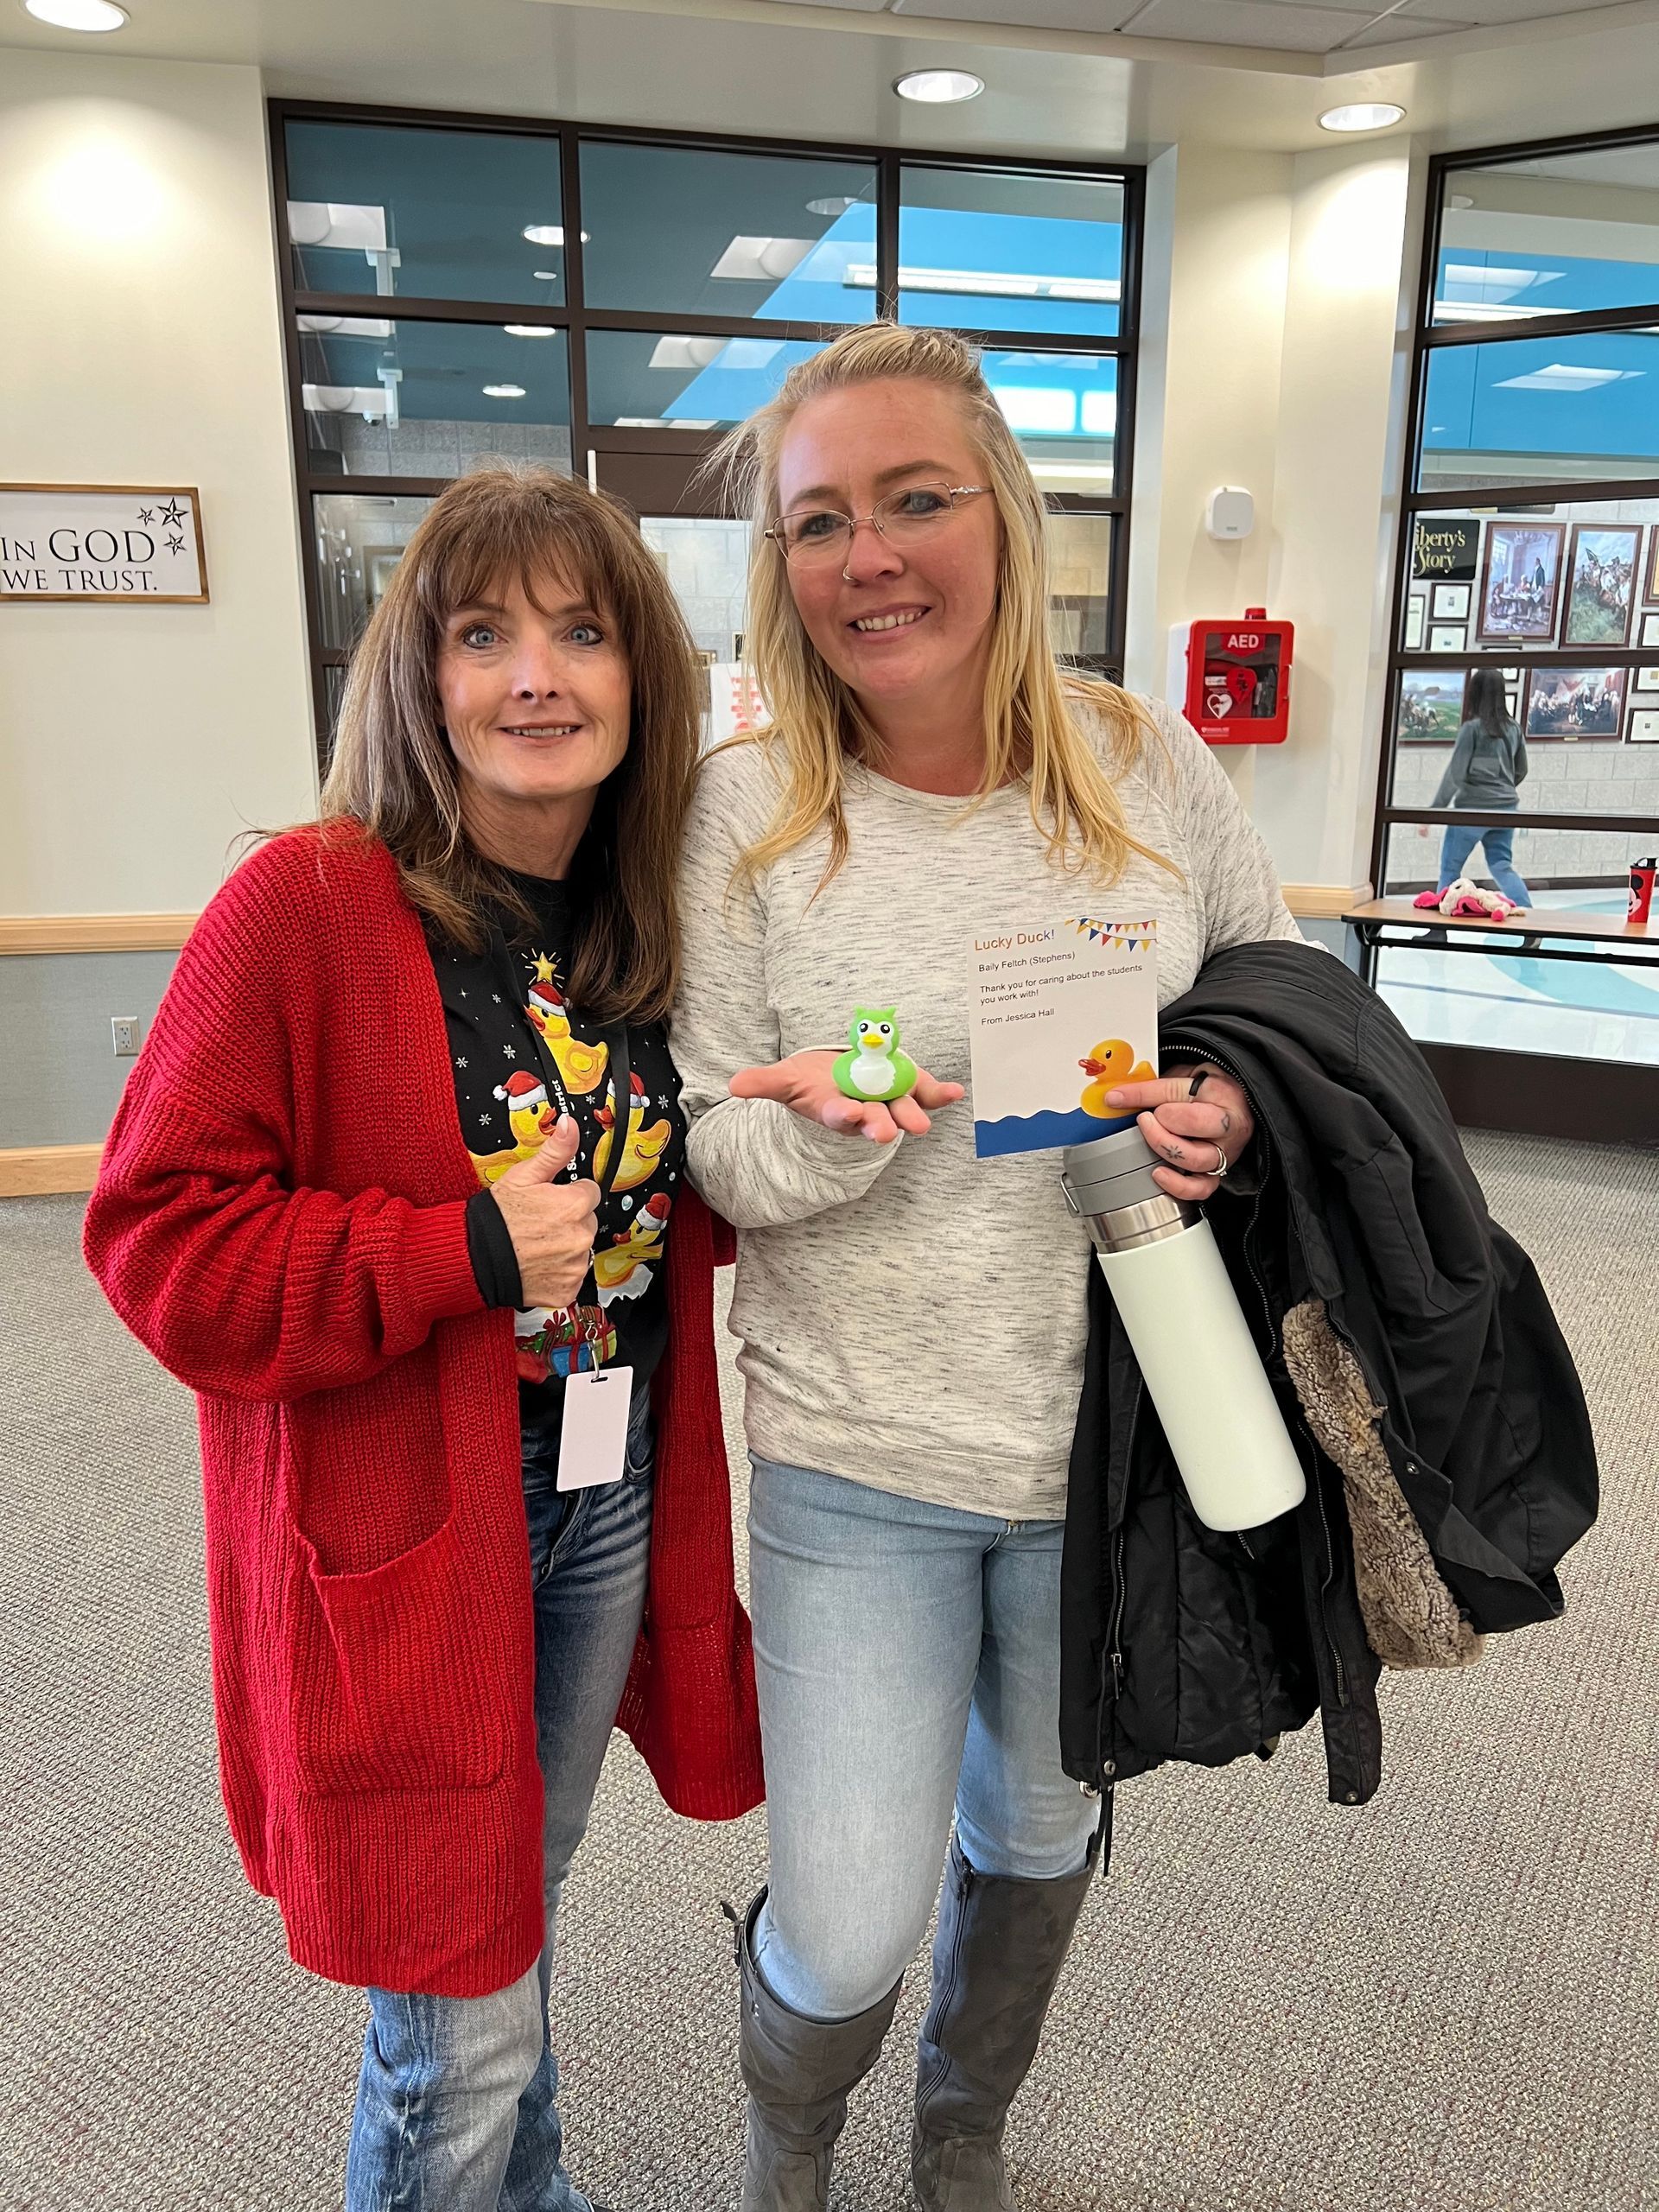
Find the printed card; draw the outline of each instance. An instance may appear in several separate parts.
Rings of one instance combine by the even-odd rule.
[[[1151,1080],[1157,1071],[1156,920],[1128,917],[1075,916],[1054,922],[982,931],[971,938],[969,1018],[975,1147],[980,1158],[1048,1149],[1089,1141],[1127,1125],[1133,1116],[1114,1113],[1105,1103],[1107,1091],[1127,1082]]]

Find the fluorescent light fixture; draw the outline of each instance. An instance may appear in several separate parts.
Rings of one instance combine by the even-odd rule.
[[[387,251],[386,214],[383,207],[353,203],[322,203],[289,200],[286,205],[289,237],[296,245],[381,253]]]
[[[1479,289],[1491,296],[1506,296],[1538,284],[1558,281],[1563,271],[1482,264],[1448,264],[1443,271],[1446,281]]]
[[[711,279],[782,282],[813,251],[817,242],[812,239],[741,235],[733,238],[710,271]]]
[[[390,393],[385,386],[372,387],[322,385],[308,383],[302,385],[302,406],[308,413],[360,415],[365,418],[380,418],[388,413]]]
[[[963,101],[976,97],[984,90],[983,79],[968,72],[950,69],[924,69],[908,73],[894,81],[893,90],[902,99],[926,104],[946,104]]]
[[[529,326],[521,324],[503,326],[504,332],[507,334],[526,339],[547,339],[556,335],[555,329],[547,326]]]
[[[85,33],[109,33],[124,27],[129,20],[127,11],[110,0],[24,0],[25,10],[31,16],[52,27]]]
[[[482,395],[499,399],[518,399],[526,396],[525,387],[512,383],[495,383],[482,386]]]
[[[1547,306],[1529,305],[1517,301],[1495,302],[1442,301],[1435,304],[1434,319],[1437,323],[1459,322],[1505,322],[1516,320],[1548,315],[1551,311]]]
[[[1386,128],[1402,120],[1407,111],[1395,103],[1357,103],[1337,106],[1324,112],[1319,118],[1320,128],[1337,132],[1365,132]]]
[[[556,224],[531,224],[523,227],[522,235],[526,241],[539,245],[563,247],[566,243],[563,226]],[[580,233],[582,243],[589,243],[591,235],[584,230]],[[534,272],[538,276],[545,276],[548,272]]]
[[[713,418],[705,420],[676,416],[667,417],[614,417],[614,427],[626,427],[702,431],[718,427]]]
[[[391,339],[394,327],[390,320],[313,314],[297,315],[297,327],[302,331],[322,334],[381,340]]]
[[[1642,376],[1645,372],[1557,364],[1503,381],[1496,388],[1544,391],[1579,393],[1599,389],[1616,382]]]
[[[723,339],[672,335],[665,335],[658,340],[647,364],[652,369],[672,370],[700,370],[708,366],[720,356],[728,341]]]
[[[1117,396],[1114,391],[1085,391],[1082,393],[1081,406],[1082,428],[1085,434],[1102,436],[1115,436],[1117,425]]]
[[[1110,303],[1121,299],[1121,281],[1114,279],[1032,275],[900,266],[898,281],[901,289],[937,294],[1040,300],[1044,299]],[[842,283],[849,289],[874,289],[877,280],[874,264],[849,264]]]

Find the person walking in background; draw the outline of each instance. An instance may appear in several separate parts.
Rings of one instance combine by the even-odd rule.
[[[1451,807],[1486,814],[1519,809],[1519,789],[1529,772],[1525,740],[1520,726],[1509,713],[1502,671],[1492,667],[1476,671],[1468,688],[1465,718],[1458,732],[1450,760],[1429,805],[1436,809]],[[1462,876],[1476,845],[1483,846],[1487,867],[1497,888],[1519,907],[1531,907],[1530,891],[1512,865],[1514,829],[1487,821],[1448,825],[1443,833],[1438,887],[1442,893]]]
[[[713,1224],[683,1182],[684,1124],[664,1027],[680,965],[672,875],[698,738],[692,649],[665,578],[623,512],[562,474],[493,468],[452,484],[423,518],[354,658],[319,822],[274,838],[238,868],[193,932],[114,1123],[85,1230],[87,1259],[122,1319],[200,1399],[214,1680],[225,1802],[250,1880],[280,1903],[294,1959],[315,1973],[366,1987],[371,2009],[345,2175],[347,2212],[600,2212],[566,2175],[548,2005],[556,1909],[619,1716],[677,1811],[706,1818],[740,1815],[761,1794],[747,1624],[737,1604],[712,1331]]]

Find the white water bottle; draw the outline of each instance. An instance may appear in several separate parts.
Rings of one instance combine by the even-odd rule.
[[[1207,1220],[1196,1205],[1171,1198],[1151,1178],[1158,1160],[1135,1125],[1065,1152],[1061,1185],[1070,1207],[1084,1221],[1194,1510],[1205,1525],[1219,1532],[1247,1529],[1271,1521],[1299,1504],[1306,1492],[1304,1473]]]

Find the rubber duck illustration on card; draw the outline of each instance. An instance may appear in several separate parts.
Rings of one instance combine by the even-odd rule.
[[[1078,1064],[1090,1079],[1083,1090],[1080,1103],[1084,1112],[1103,1120],[1122,1119],[1122,1109],[1107,1104],[1107,1091],[1122,1085],[1155,1080],[1154,1068],[1144,1059],[1135,1060],[1132,1046],[1116,1038],[1097,1043]]]

